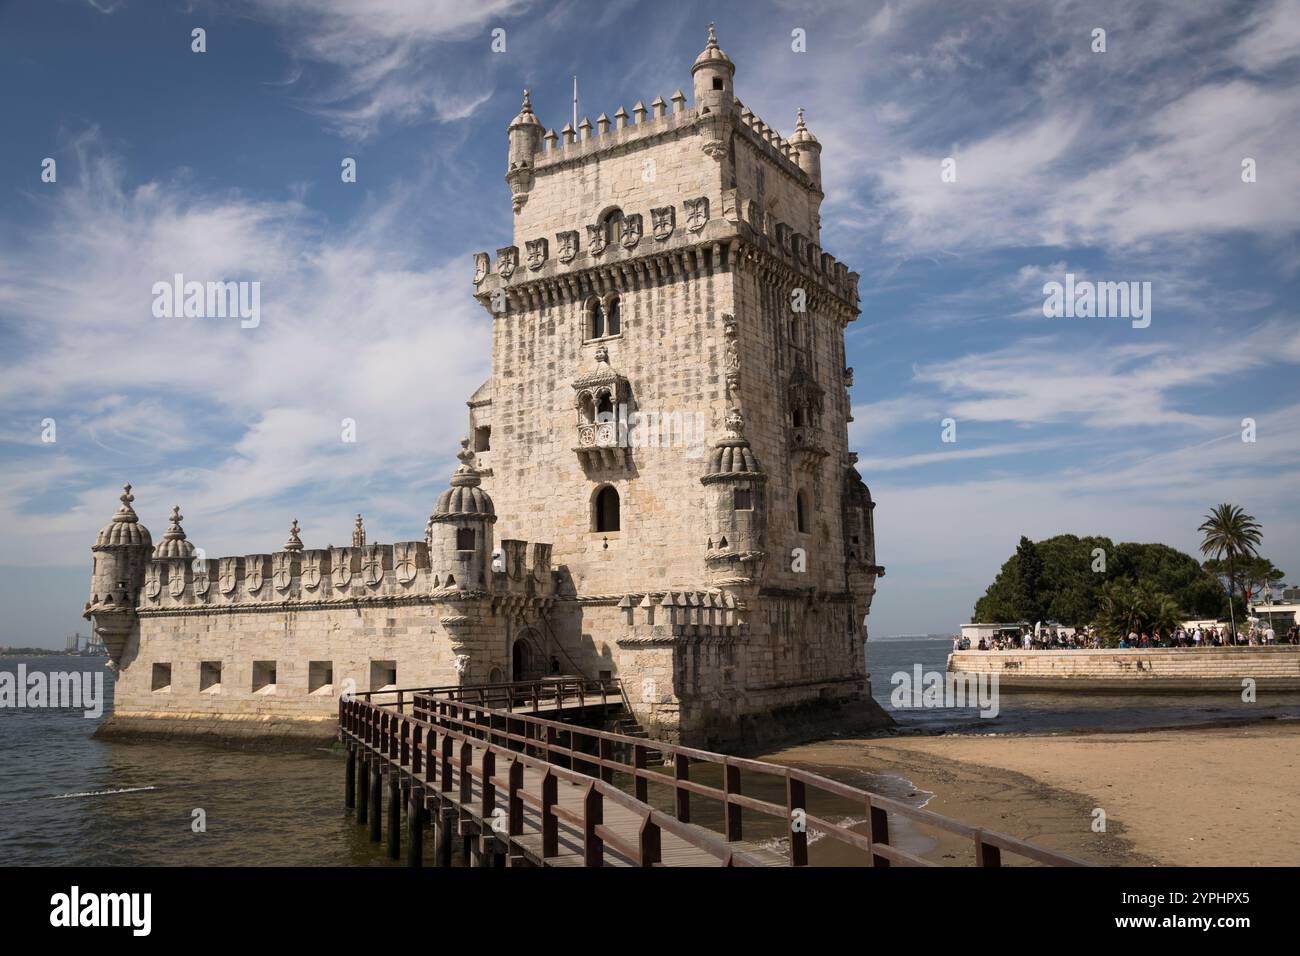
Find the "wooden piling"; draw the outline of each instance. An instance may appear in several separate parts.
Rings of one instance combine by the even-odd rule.
[[[401,796],[400,785],[396,769],[389,772],[389,788],[387,839],[387,854],[389,858],[395,860],[400,858]]]
[[[357,776],[357,824],[362,825],[367,824],[369,799],[369,760],[363,755],[360,759],[360,772]]]
[[[374,843],[380,843],[382,834],[382,775],[378,759],[372,761],[370,780],[370,797],[371,811],[369,817],[369,840]]]
[[[349,810],[354,809],[356,801],[355,786],[356,760],[356,751],[354,746],[349,744],[347,750],[345,781],[345,808]]]
[[[451,867],[453,836],[455,824],[455,818],[453,812],[441,808],[436,817],[435,838],[435,865],[439,867]]]
[[[408,867],[420,867],[422,863],[424,810],[422,791],[417,787],[410,788],[407,810],[407,839],[408,843],[406,863]]]

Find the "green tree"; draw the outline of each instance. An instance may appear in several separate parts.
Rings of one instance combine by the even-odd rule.
[[[1017,569],[1012,588],[1012,599],[1017,618],[1035,622],[1043,618],[1047,603],[1044,592],[1046,583],[1044,563],[1034,543],[1022,534],[1016,551]]]
[[[1279,583],[1285,578],[1285,573],[1274,565],[1270,559],[1260,556],[1238,558],[1234,570],[1235,584],[1247,605],[1257,596],[1263,593],[1266,589]],[[1228,574],[1228,565],[1226,561],[1216,558],[1205,561],[1203,565],[1204,569],[1219,578],[1226,578]]]
[[[1233,640],[1236,641],[1235,610],[1233,603],[1235,596],[1237,564],[1242,558],[1257,557],[1257,549],[1262,540],[1262,529],[1253,516],[1247,514],[1240,507],[1225,503],[1216,506],[1208,515],[1198,529],[1203,535],[1201,550],[1204,555],[1212,555],[1226,564]]]

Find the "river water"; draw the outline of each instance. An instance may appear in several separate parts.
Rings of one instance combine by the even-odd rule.
[[[103,741],[91,736],[102,718],[87,718],[80,710],[0,707],[0,861],[5,864],[395,866],[343,810],[343,764],[340,751],[323,748],[301,752],[267,753],[191,742]],[[1234,720],[1300,716],[1300,694],[1243,705],[1236,695],[1159,696],[1001,695],[999,716],[982,720],[976,711],[892,710],[889,700],[892,673],[944,669],[949,642],[928,640],[872,641],[867,650],[875,696],[897,719],[903,732],[1027,733],[1180,727]],[[111,702],[112,678],[104,658],[0,658],[0,671],[16,672],[21,663],[30,671],[103,673],[105,697]],[[812,768],[919,806],[929,797],[900,777]],[[702,801],[695,813],[696,823],[711,824],[715,815]],[[784,793],[754,791],[751,795],[784,802]],[[746,838],[762,838],[763,828],[747,829]],[[651,796],[667,807],[667,791]]]

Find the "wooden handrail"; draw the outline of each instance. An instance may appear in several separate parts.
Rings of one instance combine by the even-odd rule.
[[[976,866],[1000,866],[1002,851],[1045,865],[1089,866],[1085,861],[1037,846],[1000,832],[985,830],[802,769],[582,727],[537,716],[538,703],[570,689],[583,702],[588,690],[599,684],[603,704],[618,682],[563,679],[553,681],[515,682],[467,687],[413,688],[372,693],[397,694],[402,710],[375,703],[367,693],[340,703],[340,725],[345,734],[405,768],[410,765],[409,742],[421,734],[430,753],[426,773],[434,773],[433,740],[442,736],[441,791],[450,792],[450,767],[459,769],[463,803],[475,778],[480,781],[485,809],[490,807],[488,793],[498,785],[492,767],[499,756],[510,762],[510,768],[527,766],[545,770],[542,803],[544,855],[554,855],[554,826],[559,819],[574,825],[583,836],[584,862],[592,864],[610,847],[641,865],[657,865],[660,834],[667,831],[731,865],[757,865],[761,862],[731,845],[743,839],[743,810],[786,821],[791,866],[807,865],[810,830],[867,854],[874,865],[934,865],[889,844],[888,821],[891,814],[971,841]],[[846,800],[867,814],[868,835],[813,815],[807,806],[809,793]],[[643,822],[636,852],[602,825],[605,800],[640,815]],[[710,834],[690,824],[692,794],[717,801],[722,805],[724,834]],[[741,771],[783,781],[787,800],[780,804],[742,792]],[[562,779],[585,789],[582,813],[575,816],[547,800],[546,787]],[[673,811],[670,815],[647,804],[650,783],[665,786],[673,791]],[[721,788],[690,779],[693,762],[719,766],[723,778]],[[486,700],[488,690],[503,690],[512,707],[503,711],[465,698],[470,695]],[[672,775],[646,766],[651,750],[672,758]],[[475,746],[483,749],[486,767],[478,772],[463,758]],[[534,713],[512,709],[525,687]],[[617,773],[631,779],[631,794],[613,784]],[[538,799],[520,791],[512,796],[511,807]],[[452,740],[460,744],[462,760],[451,759]]]

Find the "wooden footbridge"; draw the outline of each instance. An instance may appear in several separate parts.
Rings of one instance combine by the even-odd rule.
[[[938,866],[891,841],[891,820],[914,834],[921,831],[965,842],[975,866],[1001,866],[1004,851],[1030,863],[1077,866],[1085,862],[796,768],[658,742],[636,732],[612,733],[582,724],[603,723],[628,713],[618,680],[555,679],[542,681],[367,692],[340,702],[340,735],[346,747],[346,804],[376,843],[384,838],[382,803],[387,793],[387,852],[400,858],[404,812],[408,866],[422,866],[425,825],[434,826],[434,864],[450,867],[455,847],[480,866],[808,866],[812,844],[827,861],[841,864]]]

